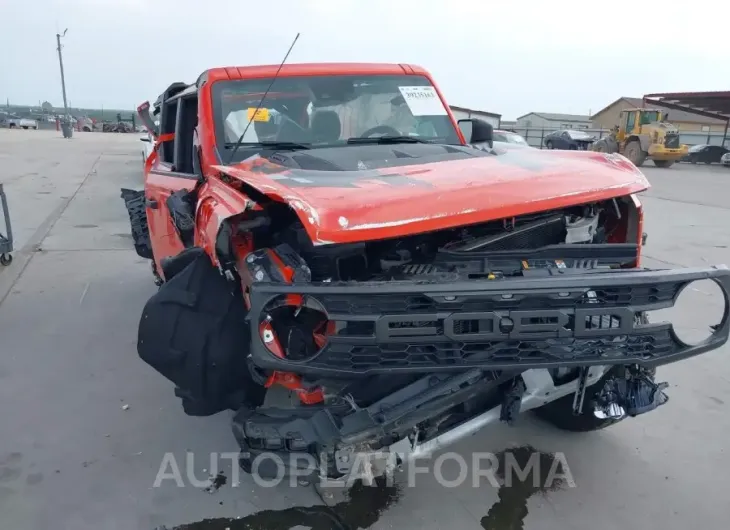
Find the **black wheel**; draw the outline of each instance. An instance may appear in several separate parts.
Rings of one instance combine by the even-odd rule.
[[[584,405],[581,414],[577,415],[573,414],[573,407],[574,393],[570,394],[536,409],[534,414],[562,430],[573,432],[587,432],[601,430],[625,419],[601,418],[596,417],[593,410],[588,404],[593,391],[598,390],[607,378],[614,374],[623,367],[617,367],[610,370],[595,384],[587,388]]]
[[[672,166],[674,162],[675,161],[669,160],[653,160],[655,166],[661,168],[668,168]]]
[[[549,139],[547,142],[546,140],[545,147],[548,149],[553,149],[553,144]]]
[[[1,255],[0,256],[0,265],[7,266],[11,264],[13,260],[13,256],[11,254],[5,253]]]
[[[626,145],[625,152],[625,156],[637,167],[641,167],[646,159],[647,153],[642,149],[639,141],[633,140]]]

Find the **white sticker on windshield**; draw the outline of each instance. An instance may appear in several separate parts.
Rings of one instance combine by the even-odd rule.
[[[424,116],[447,115],[447,112],[444,106],[435,90],[433,86],[400,86],[399,89],[403,97],[411,112],[415,116]]]

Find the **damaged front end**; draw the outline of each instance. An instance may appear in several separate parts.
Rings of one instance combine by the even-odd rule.
[[[574,393],[573,413],[580,415],[587,404],[596,417],[618,419],[647,412],[666,402],[665,386],[654,383],[653,368],[716,349],[727,341],[729,329],[727,303],[730,286],[730,271],[724,269],[652,270],[628,269],[590,270],[570,267],[522,277],[478,281],[465,279],[288,285],[255,282],[250,291],[251,361],[255,369],[298,374],[309,390],[324,387],[334,398],[315,407],[302,407],[287,411],[264,408],[239,410],[233,424],[240,445],[254,457],[257,451],[314,451],[327,454],[335,462],[342,447],[381,449],[407,438],[410,453],[420,456],[500,419],[511,422],[518,413]],[[645,315],[673,305],[680,292],[693,282],[710,278],[721,286],[725,299],[725,315],[708,340],[692,346],[681,342],[668,322],[649,323]],[[276,333],[261,333],[261,322],[273,322],[271,308],[283,297],[294,297],[320,314],[321,321],[291,319]],[[379,377],[392,378],[397,374],[410,383],[368,405],[347,398],[352,379],[377,382]],[[300,348],[300,338],[316,329],[327,331],[307,349]]]
[[[264,476],[280,476],[281,465],[294,475],[337,477],[350,474],[357,454],[385,453],[393,456],[388,465],[427,455],[500,420],[512,424],[520,413],[531,410],[570,430],[593,430],[666,404],[665,385],[655,382],[654,368],[718,348],[727,341],[730,330],[730,270],[719,268],[655,270],[639,268],[642,239],[640,213],[632,196],[613,200],[393,239],[317,246],[308,238],[301,224],[284,210],[251,212],[245,220],[222,227],[231,243],[218,245],[218,267],[212,265],[208,255],[195,247],[172,259],[175,271],[146,306],[140,327],[139,351],[142,358],[174,382],[188,414],[209,414],[233,408],[233,431],[240,446],[242,469]],[[682,292],[699,280],[713,280],[723,291],[724,313],[709,338],[693,345],[682,340],[671,323],[652,319],[652,313],[672,307]]]
[[[716,349],[728,340],[730,271],[720,268],[660,270],[639,269],[636,265],[644,234],[610,239],[622,228],[630,233],[641,226],[633,222],[625,202],[585,207],[574,216],[555,211],[503,223],[501,228],[438,243],[436,253],[426,251],[427,243],[400,241],[391,247],[339,246],[318,249],[301,244],[296,238],[282,237],[273,248],[250,253],[241,268],[249,309],[251,371],[268,385],[284,380],[295,401],[239,408],[233,422],[245,469],[251,469],[258,456],[274,452],[284,462],[307,462],[298,457],[315,456],[319,465],[309,471],[336,477],[350,472],[354,452],[393,452],[397,461],[426,456],[496,421],[514,422],[519,413],[533,409],[572,430],[590,430],[655,409],[667,402],[666,385],[654,382],[655,367]],[[725,313],[709,338],[697,344],[683,343],[670,322],[651,322],[651,313],[671,307],[692,282],[713,279],[723,290]],[[291,471],[300,475],[305,471],[295,465]],[[378,263],[377,273],[367,264]]]

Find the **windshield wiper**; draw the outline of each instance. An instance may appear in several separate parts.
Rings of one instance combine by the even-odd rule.
[[[311,148],[311,144],[284,141],[261,141],[259,142],[228,142],[224,145],[226,149],[234,149],[238,147],[260,147],[281,150],[290,150],[309,149]]]
[[[394,136],[367,137],[352,137],[347,140],[347,144],[387,144],[410,143],[433,143],[433,142],[416,137],[410,136]]]

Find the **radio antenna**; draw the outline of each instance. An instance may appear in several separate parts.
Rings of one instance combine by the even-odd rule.
[[[237,141],[226,163],[226,164],[230,164],[243,141],[243,139],[247,131],[264,102],[270,90],[277,79],[282,68],[291,52],[301,33],[297,33],[287,52],[279,66],[274,77],[264,93],[255,110],[251,116],[243,132]]]

